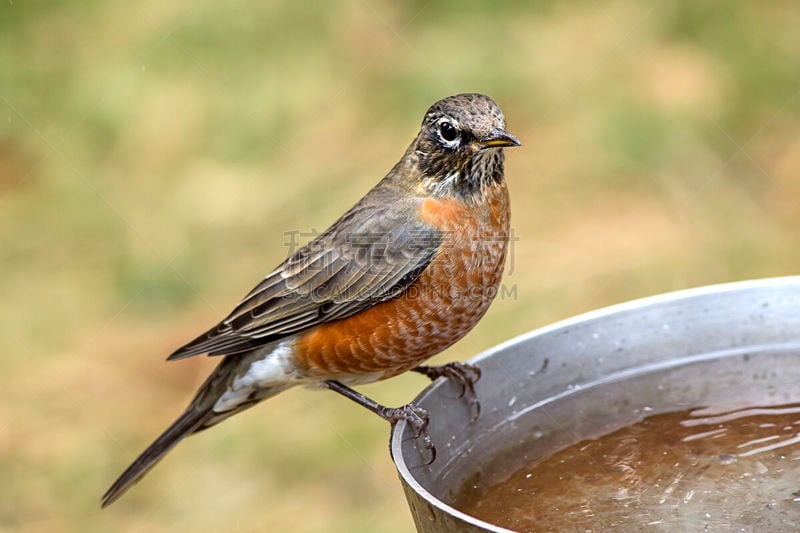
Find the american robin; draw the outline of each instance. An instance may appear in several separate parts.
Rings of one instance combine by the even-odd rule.
[[[348,387],[389,378],[412,369],[433,379],[442,376],[458,380],[475,408],[473,384],[480,376],[475,367],[457,363],[436,367],[418,365],[461,339],[483,316],[497,292],[505,260],[509,228],[509,198],[504,176],[504,147],[520,146],[520,142],[505,130],[505,120],[499,106],[483,94],[462,94],[441,99],[430,107],[424,117],[420,131],[393,170],[327,230],[291,256],[263,279],[222,322],[169,356],[168,361],[204,354],[223,357],[182,415],[129,466],[103,496],[102,506],[112,503],[181,440],[296,385],[309,385],[331,389],[357,402],[391,422],[406,419],[430,450],[435,451],[426,432],[427,413],[411,404],[396,408],[384,407]]]

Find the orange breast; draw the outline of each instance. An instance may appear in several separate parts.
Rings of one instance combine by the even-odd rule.
[[[436,257],[414,283],[399,297],[376,305],[351,317],[320,325],[301,335],[295,342],[295,359],[298,366],[311,377],[341,380],[351,384],[388,378],[414,367],[458,341],[475,325],[484,314],[497,292],[506,255],[509,221],[507,189],[503,183],[484,191],[484,201],[471,205],[454,199],[435,200],[426,198],[421,205],[419,215],[422,220],[442,229],[444,236]]]

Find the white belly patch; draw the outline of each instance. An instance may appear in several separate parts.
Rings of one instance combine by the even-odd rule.
[[[233,409],[247,400],[252,393],[275,386],[298,381],[299,377],[290,360],[293,352],[293,340],[284,340],[262,356],[254,360],[247,356],[243,356],[243,368],[239,371],[228,389],[215,403],[213,410],[220,413]]]

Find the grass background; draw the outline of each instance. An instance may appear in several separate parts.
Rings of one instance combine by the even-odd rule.
[[[590,309],[665,291],[719,282],[796,273],[800,252],[800,11],[795,2],[681,1],[396,2],[367,0],[316,2],[8,1],[0,5],[0,295],[0,479],[0,529],[20,531],[412,531],[412,522],[387,451],[387,424],[333,394],[296,389],[183,444],[120,502],[100,513],[99,497],[120,470],[178,414],[214,362],[202,357],[165,365],[165,355],[222,317],[264,274],[287,255],[285,231],[324,229],[394,164],[414,135],[427,105],[448,94],[476,90],[493,96],[503,107],[510,130],[524,142],[508,156],[507,175],[512,195],[515,244],[506,283],[517,295],[498,300],[474,332],[436,360],[464,359],[516,334]],[[406,403],[426,384],[415,374],[361,389],[384,404]]]

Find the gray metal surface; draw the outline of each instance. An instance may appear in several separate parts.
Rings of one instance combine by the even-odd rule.
[[[682,291],[634,301],[582,315],[532,332],[493,348],[471,360],[482,368],[483,376],[476,388],[483,410],[477,422],[469,424],[469,409],[458,397],[457,386],[439,379],[414,400],[431,413],[430,433],[439,453],[435,462],[428,466],[404,422],[397,425],[391,437],[391,449],[418,531],[428,533],[494,531],[508,531],[469,516],[448,505],[464,480],[500,452],[528,440],[533,433],[542,434],[542,455],[564,446],[565,423],[575,428],[575,435],[601,434],[641,419],[644,406],[649,415],[737,398],[746,406],[768,399],[770,403],[800,402],[800,276],[726,284]]]

